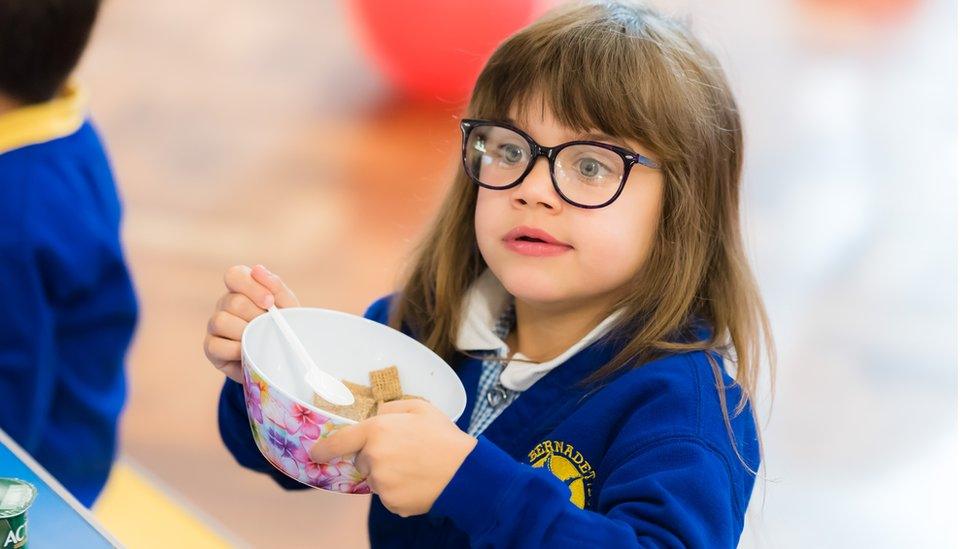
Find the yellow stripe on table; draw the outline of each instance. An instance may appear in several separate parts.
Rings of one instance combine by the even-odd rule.
[[[170,547],[231,547],[231,543],[198,518],[182,504],[176,501],[155,481],[133,464],[121,460],[115,466],[105,489],[93,509],[100,523],[125,546],[135,548]]]

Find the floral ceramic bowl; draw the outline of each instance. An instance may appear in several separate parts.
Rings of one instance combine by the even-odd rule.
[[[336,459],[326,464],[315,463],[309,458],[310,449],[319,440],[354,421],[314,407],[312,390],[302,380],[301,372],[283,337],[267,313],[249,322],[242,337],[242,360],[245,380],[243,386],[251,430],[258,447],[267,460],[286,475],[309,486],[335,492],[365,494],[370,492],[364,478],[353,466],[354,455]],[[453,370],[437,355],[417,341],[389,327],[361,317],[330,310],[310,308],[280,309],[317,365],[338,378],[368,386],[368,372],[396,364],[404,392],[425,398],[451,418],[457,420],[465,406],[466,398],[463,386]]]

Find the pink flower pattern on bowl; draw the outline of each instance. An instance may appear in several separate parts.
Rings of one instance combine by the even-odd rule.
[[[285,474],[309,486],[336,492],[356,494],[367,494],[371,492],[363,475],[358,472],[350,459],[338,458],[326,464],[320,464],[311,460],[309,454],[311,447],[318,441],[344,425],[321,413],[297,403],[270,385],[250,368],[245,367],[243,388],[252,434],[259,449],[268,461]]]

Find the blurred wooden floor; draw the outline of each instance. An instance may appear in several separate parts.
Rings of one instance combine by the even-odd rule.
[[[222,378],[203,357],[202,344],[207,318],[222,290],[222,273],[233,264],[262,262],[283,276],[305,304],[361,313],[371,300],[390,291],[404,256],[438,202],[455,163],[458,105],[413,106],[397,102],[361,54],[340,3],[303,0],[270,3],[253,1],[167,2],[108,0],[80,70],[81,80],[91,89],[93,114],[107,143],[125,204],[124,240],[141,301],[141,323],[129,357],[130,395],[122,432],[122,451],[241,539],[260,546],[329,544],[338,547],[366,546],[366,500],[319,493],[286,493],[270,480],[240,468],[223,447],[216,426],[216,404]]]

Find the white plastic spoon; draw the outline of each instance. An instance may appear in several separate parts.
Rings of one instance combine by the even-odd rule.
[[[346,386],[333,376],[318,368],[307,351],[276,306],[272,304],[267,310],[284,336],[292,350],[300,359],[305,369],[305,381],[317,395],[335,405],[344,406],[353,404],[355,399],[352,393]]]

